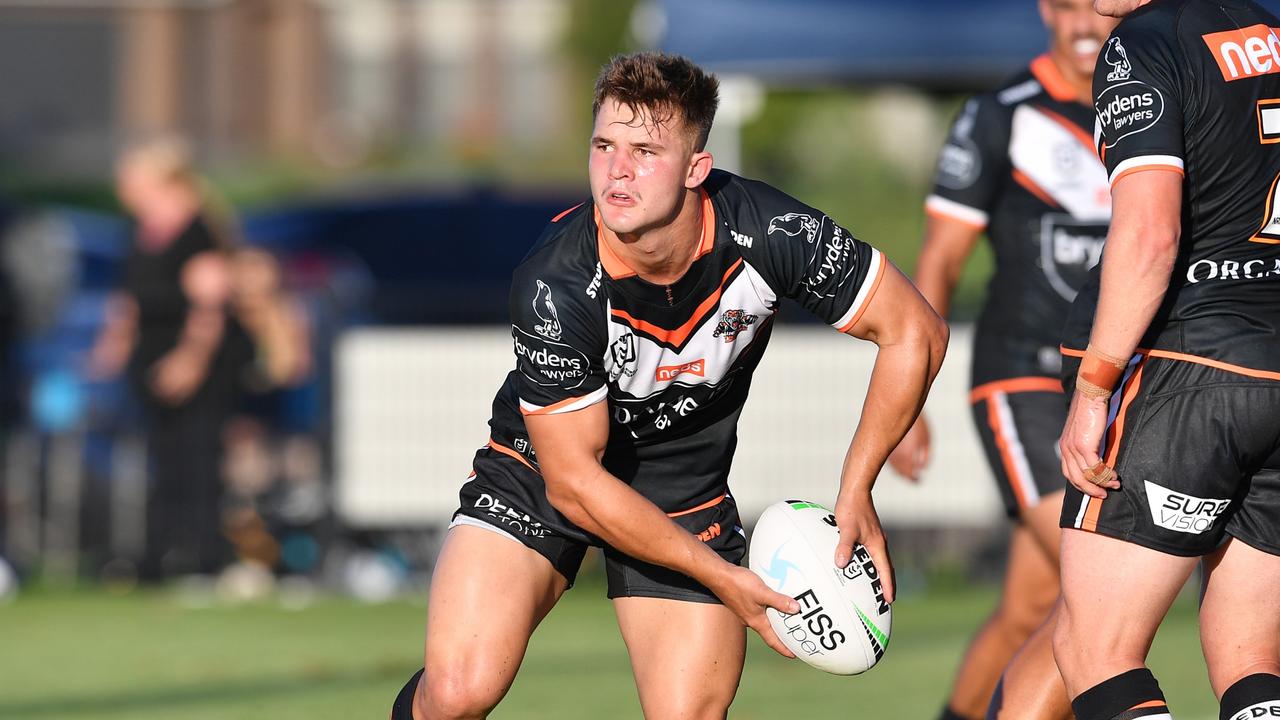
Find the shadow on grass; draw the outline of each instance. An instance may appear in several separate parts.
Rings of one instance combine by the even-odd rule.
[[[171,708],[177,713],[183,706],[210,705],[228,701],[260,700],[298,695],[314,690],[334,691],[396,679],[403,681],[413,670],[406,665],[393,667],[390,663],[381,663],[365,672],[306,672],[284,676],[216,680],[193,685],[169,686],[148,690],[143,688],[80,695],[70,694],[54,697],[13,702],[0,700],[0,718],[47,718],[51,717],[125,715],[135,712]],[[387,703],[388,709],[394,698],[388,694]]]

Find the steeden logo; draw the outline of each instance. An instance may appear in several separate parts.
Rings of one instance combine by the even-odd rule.
[[[655,379],[660,382],[670,381],[683,374],[688,374],[700,377],[704,377],[705,369],[705,358],[701,358],[684,364],[658,367],[655,374]]]
[[[1280,73],[1280,36],[1276,35],[1279,28],[1271,28],[1264,24],[1257,24],[1246,28],[1206,34],[1202,36],[1222,73],[1224,80],[1230,82],[1258,75]]]

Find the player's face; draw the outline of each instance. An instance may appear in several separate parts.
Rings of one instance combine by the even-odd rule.
[[[1060,63],[1064,64],[1077,75],[1087,78],[1092,76],[1097,56],[1104,42],[1117,23],[1114,19],[1102,16],[1094,10],[1094,3],[1089,0],[1040,0],[1040,9],[1051,39],[1051,52]]]
[[[1114,18],[1122,18],[1135,10],[1142,5],[1146,4],[1151,0],[1093,0],[1093,4],[1095,11],[1099,14]]]
[[[697,185],[690,172],[694,156],[692,133],[685,130],[682,118],[677,115],[662,123],[654,124],[650,112],[643,110],[638,114],[611,98],[606,98],[597,113],[591,143],[589,169],[591,191],[605,225],[618,235],[633,235],[670,223],[678,213],[684,191]]]

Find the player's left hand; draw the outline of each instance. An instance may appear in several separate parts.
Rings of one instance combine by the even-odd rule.
[[[1109,404],[1107,399],[1090,397],[1077,392],[1072,400],[1068,416],[1059,443],[1062,472],[1072,485],[1084,494],[1098,498],[1104,498],[1109,490],[1120,489],[1120,482],[1113,469],[1105,465],[1099,456],[1100,444],[1107,425]]]
[[[874,564],[887,602],[892,603],[895,595],[894,575],[885,537],[869,491],[841,491],[836,503],[835,514],[840,537],[835,556],[835,564],[842,569],[852,560],[854,544],[859,543],[865,546]]]

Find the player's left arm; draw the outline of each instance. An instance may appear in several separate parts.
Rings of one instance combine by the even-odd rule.
[[[1113,188],[1113,215],[1104,251],[1099,298],[1090,340],[1090,351],[1122,362],[1130,359],[1165,298],[1177,254],[1181,231],[1182,174],[1172,168],[1147,170],[1119,177]],[[1078,381],[1060,443],[1062,472],[1075,487],[1093,497],[1105,497],[1107,489],[1119,489],[1119,480],[1114,476],[1100,486],[1086,479],[1086,472],[1099,464],[1100,441],[1108,418],[1108,396],[1085,393]]]
[[[949,337],[948,326],[912,284],[893,264],[885,260],[882,280],[861,318],[847,332],[877,344],[878,351],[859,422],[844,461],[835,514],[841,530],[835,561],[841,568],[849,562],[855,541],[865,546],[872,557],[883,584],[887,601],[894,598],[893,572],[885,538],[870,493],[883,464],[918,416],[929,389],[942,364]]]

